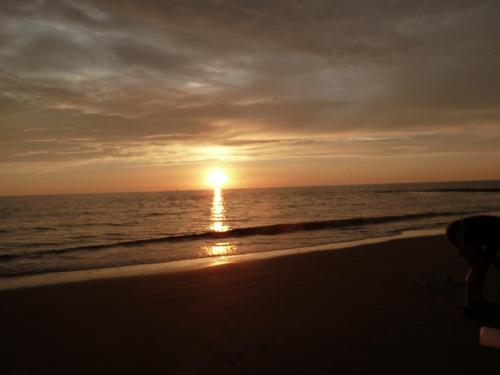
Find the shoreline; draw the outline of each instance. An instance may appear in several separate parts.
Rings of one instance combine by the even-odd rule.
[[[38,287],[42,286],[83,282],[93,280],[109,279],[171,273],[185,272],[227,264],[252,261],[321,251],[334,251],[352,248],[365,245],[382,243],[399,239],[444,235],[445,229],[441,228],[407,230],[391,236],[375,237],[345,242],[331,243],[295,248],[251,253],[209,257],[182,260],[160,263],[140,264],[127,266],[68,271],[43,273],[39,274],[9,277],[0,279],[0,291],[7,290]]]

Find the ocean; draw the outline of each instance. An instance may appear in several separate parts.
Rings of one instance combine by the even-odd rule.
[[[90,270],[113,267],[170,262],[181,260],[221,257],[324,245],[382,237],[395,236],[405,231],[444,228],[456,218],[481,213],[500,214],[500,181],[466,182],[279,188],[121,193],[41,196],[0,197],[0,278],[9,278],[63,271]]]

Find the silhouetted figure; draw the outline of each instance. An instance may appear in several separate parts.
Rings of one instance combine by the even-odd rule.
[[[452,244],[456,247],[461,256],[470,264],[470,269],[466,276],[465,301],[464,312],[469,315],[474,315],[480,312],[482,308],[492,305],[483,298],[483,289],[488,269],[492,263],[498,269],[500,269],[500,263],[497,253],[500,248],[500,217],[482,215],[484,216],[480,216],[468,217],[454,222],[449,225],[447,229],[447,235]]]

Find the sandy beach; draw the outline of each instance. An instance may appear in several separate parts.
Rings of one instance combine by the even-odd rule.
[[[442,235],[398,240],[341,250],[319,252],[223,265],[193,271],[82,282],[0,292],[0,314],[2,325],[2,358],[0,372],[6,374],[170,373],[175,374],[224,373],[366,373],[485,373],[497,370],[500,351],[480,346],[478,340],[479,322],[467,319],[462,314],[463,282],[466,266]],[[490,299],[498,299],[499,272],[491,269],[487,287]],[[447,275],[456,282],[447,283],[438,278],[432,279],[432,274]]]

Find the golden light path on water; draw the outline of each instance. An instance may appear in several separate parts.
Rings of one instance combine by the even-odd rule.
[[[211,209],[210,226],[210,230],[217,232],[224,232],[228,230],[228,226],[225,223],[225,212],[223,199],[222,192],[221,188],[215,188],[214,191],[213,200]]]
[[[210,220],[210,230],[216,232],[226,232],[229,228],[226,222],[224,203],[222,192],[222,189],[219,187],[214,188]],[[208,246],[204,246],[204,251],[207,255],[212,256],[223,256],[232,253],[236,250],[236,246],[230,242],[226,241],[221,242],[217,242],[216,244]]]

